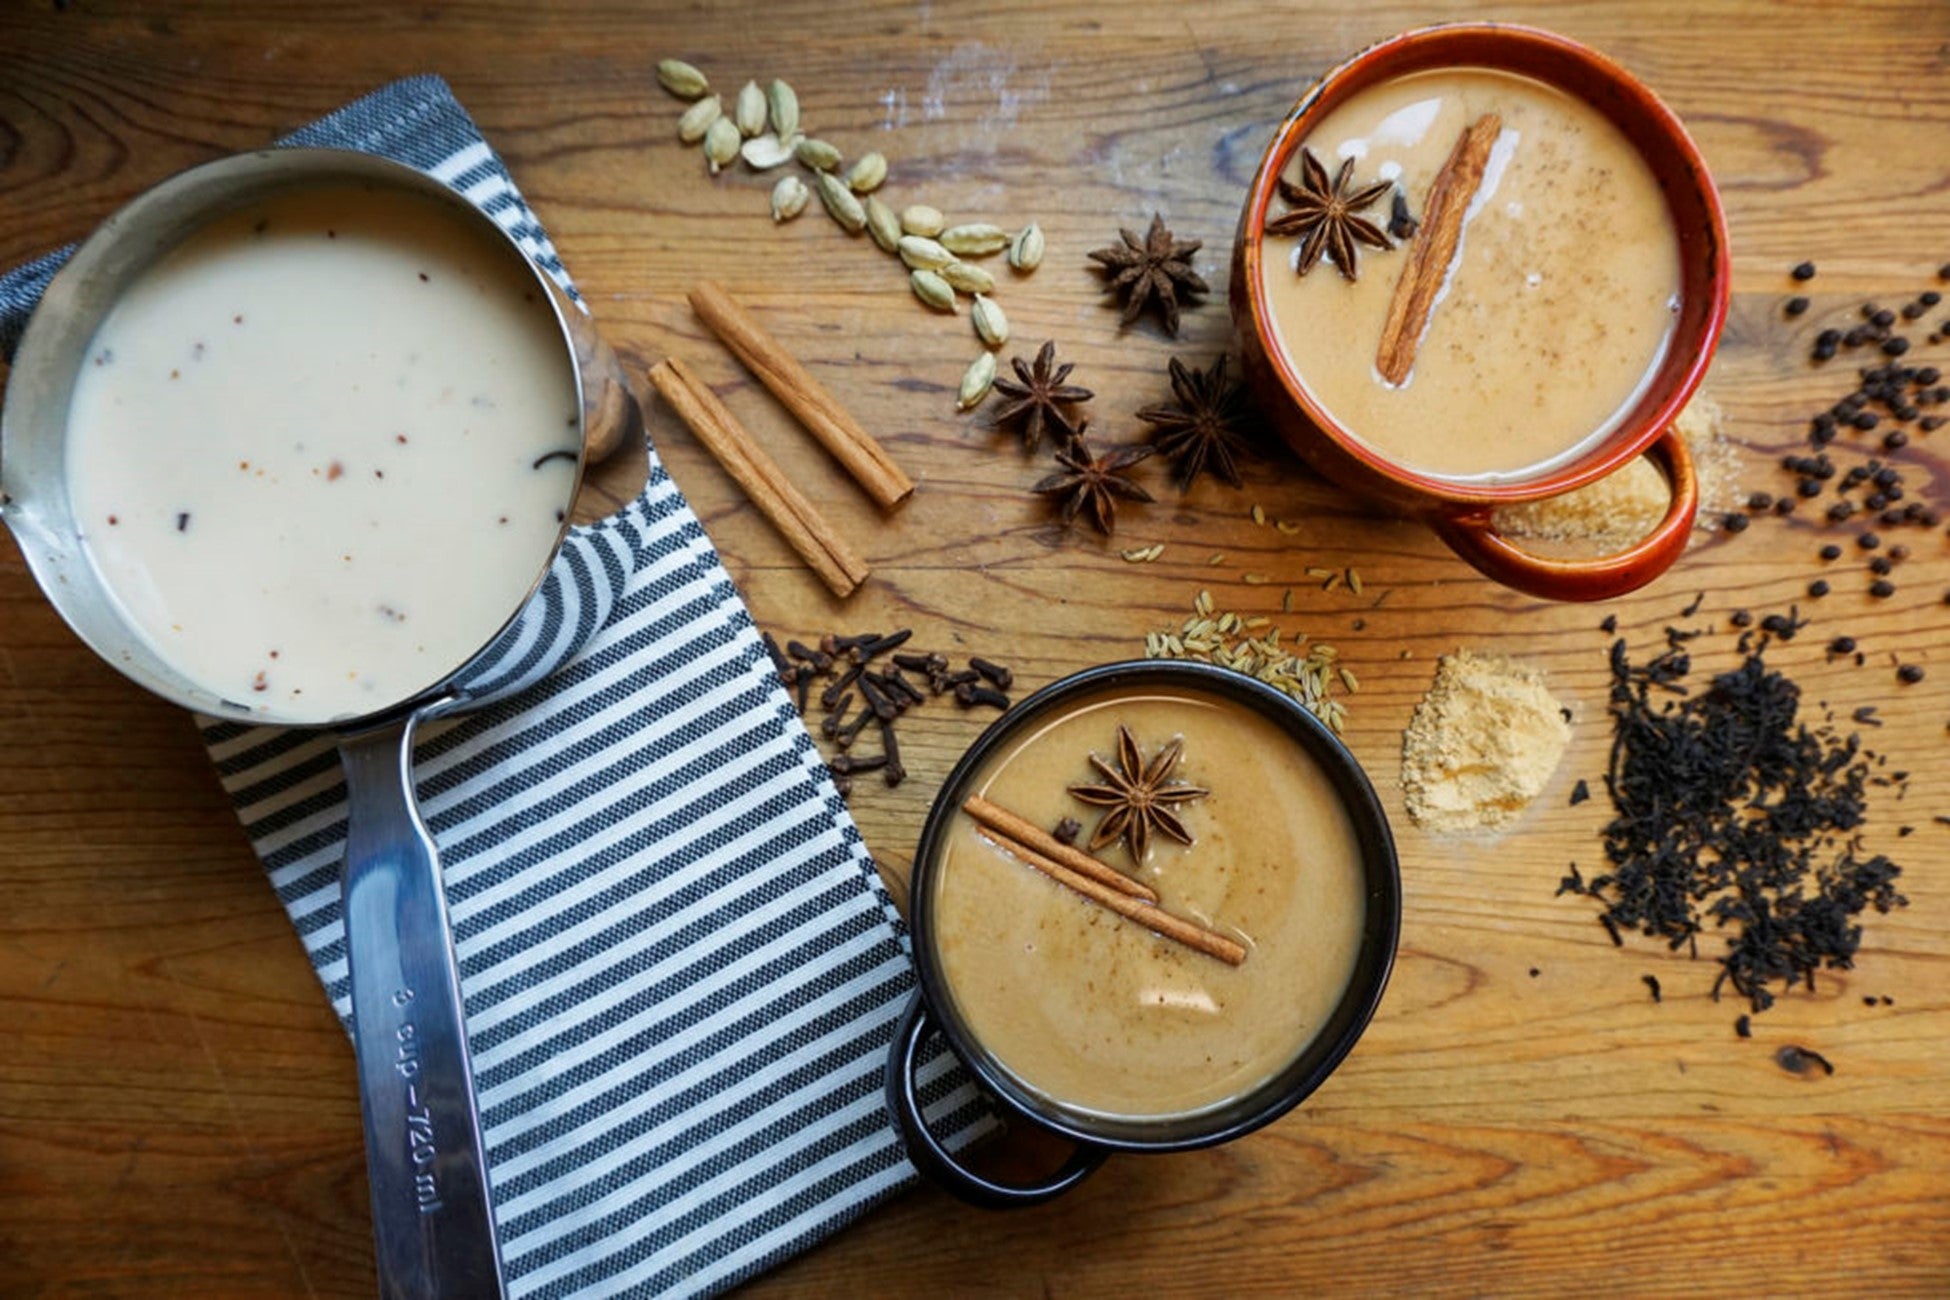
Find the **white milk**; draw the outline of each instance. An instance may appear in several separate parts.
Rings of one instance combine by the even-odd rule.
[[[319,722],[371,712],[428,688],[477,652],[514,613],[550,556],[574,482],[577,401],[572,370],[555,316],[510,252],[427,198],[381,188],[337,186],[279,195],[200,229],[148,270],[121,296],[92,341],[69,408],[67,482],[86,550],[132,624],[182,674],[220,697],[294,721]]]

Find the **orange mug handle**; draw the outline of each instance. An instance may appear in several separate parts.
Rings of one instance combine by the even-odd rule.
[[[1679,558],[1687,545],[1699,505],[1699,488],[1693,458],[1685,437],[1669,426],[1647,452],[1663,469],[1671,487],[1671,500],[1665,515],[1652,532],[1622,552],[1590,559],[1549,559],[1524,552],[1494,530],[1492,512],[1478,508],[1435,520],[1434,530],[1457,555],[1486,576],[1525,594],[1561,601],[1600,601],[1631,592],[1660,576]]]

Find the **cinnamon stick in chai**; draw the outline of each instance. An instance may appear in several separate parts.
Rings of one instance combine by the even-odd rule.
[[[1459,247],[1464,217],[1482,181],[1492,148],[1501,130],[1501,116],[1489,112],[1470,124],[1462,133],[1434,181],[1390,303],[1377,354],[1377,369],[1390,385],[1401,385],[1410,373],[1438,293]]]
[[[689,291],[688,300],[695,314],[815,438],[819,440],[882,509],[891,509],[912,493],[914,484],[885,450],[811,374],[758,324],[757,320],[718,284],[702,280]]]
[[[649,378],[656,390],[814,572],[841,599],[849,595],[869,576],[868,566],[832,528],[701,379],[677,358],[667,358],[650,369]]]
[[[1064,865],[1074,872],[1091,878],[1121,893],[1149,903],[1157,902],[1158,896],[1155,891],[1073,846],[1064,843],[1027,820],[980,795],[971,795],[964,802],[963,809],[970,817],[995,834],[1021,843]]]
[[[1236,941],[1100,881],[1093,875],[1084,875],[999,830],[989,820],[982,823],[999,845],[1027,864],[1075,892],[1154,933],[1233,966],[1242,965],[1248,951]],[[999,811],[1013,818],[1015,816],[976,795],[964,804],[964,810],[982,820],[971,805],[986,805],[985,811]]]

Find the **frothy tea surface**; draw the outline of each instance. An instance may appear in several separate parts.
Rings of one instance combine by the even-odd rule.
[[[1636,402],[1665,355],[1680,306],[1680,251],[1669,208],[1646,161],[1615,124],[1580,99],[1531,79],[1495,70],[1463,68],[1413,74],[1363,90],[1322,118],[1304,142],[1333,173],[1354,158],[1353,189],[1377,180],[1395,180],[1412,214],[1421,215],[1433,182],[1466,127],[1493,112],[1502,124],[1464,221],[1459,245],[1404,382],[1391,386],[1377,367],[1377,349],[1396,284],[1409,260],[1405,239],[1395,252],[1364,250],[1351,284],[1328,262],[1300,277],[1293,272],[1298,239],[1267,236],[1262,261],[1263,286],[1285,350],[1306,388],[1334,419],[1391,461],[1423,473],[1465,480],[1513,481],[1549,470],[1607,435]],[[1385,196],[1366,216],[1387,225],[1391,208]],[[1276,196],[1267,216],[1277,217],[1285,205]]]
[[[550,555],[574,481],[577,392],[560,330],[540,292],[505,250],[430,199],[382,187],[332,186],[283,193],[200,228],[140,275],[104,319],[86,355],[69,410],[67,480],[87,552],[125,613],[161,658],[216,696],[292,720],[320,722],[369,712],[431,686],[483,645],[512,614]]]
[[[1148,759],[1176,736],[1185,744],[1175,778],[1210,790],[1203,799],[1171,805],[1195,839],[1190,846],[1154,834],[1145,863],[1134,865],[1122,841],[1096,850],[1098,856],[1157,890],[1161,906],[1244,943],[1248,956],[1237,968],[1164,938],[1097,905],[1016,859],[964,813],[950,826],[933,879],[933,938],[950,996],[974,1036],[1002,1067],[1031,1090],[1073,1109],[1107,1116],[1156,1118],[1197,1113],[1252,1091],[1283,1070],[1310,1044],[1337,1006],[1352,974],[1365,923],[1365,875],[1353,824],[1323,768],[1277,724],[1221,697],[1173,690],[1096,697],[1048,717],[990,760],[970,789],[1047,829],[1070,815],[1082,821],[1085,845],[1101,813],[1065,793],[1069,785],[1102,780],[1087,760],[1092,750],[1115,765],[1117,727],[1128,726]]]

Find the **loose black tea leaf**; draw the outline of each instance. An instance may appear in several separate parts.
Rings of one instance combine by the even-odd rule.
[[[1801,722],[1797,684],[1764,663],[1765,648],[1803,625],[1792,612],[1762,619],[1763,632],[1742,633],[1739,664],[1696,694],[1689,689],[1691,633],[1667,628],[1666,649],[1643,662],[1633,662],[1622,638],[1611,645],[1613,744],[1605,783],[1616,813],[1603,836],[1609,869],[1584,882],[1574,868],[1557,890],[1594,898],[1603,906],[1598,918],[1615,944],[1631,930],[1695,953],[1708,925],[1726,935],[1713,995],[1729,984],[1758,1013],[1796,984],[1812,987],[1817,969],[1849,969],[1863,937],[1857,917],[1869,907],[1884,913],[1908,902],[1894,887],[1901,868],[1861,845],[1874,759],[1854,736]]]

